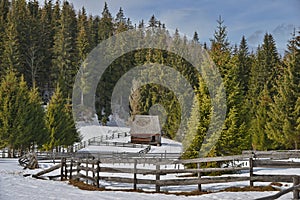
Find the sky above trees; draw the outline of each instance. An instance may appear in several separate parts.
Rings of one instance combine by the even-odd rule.
[[[212,35],[215,29],[217,18],[221,15],[228,29],[228,36],[231,43],[239,43],[242,35],[246,36],[250,49],[256,49],[257,45],[261,43],[265,32],[272,33],[276,41],[279,52],[282,53],[286,46],[287,40],[291,37],[290,33],[293,32],[294,27],[300,27],[300,11],[300,0],[294,0],[285,1],[281,0],[244,0],[240,1],[236,0],[180,0],[166,0],[160,1],[144,0],[87,0],[69,0],[77,10],[84,6],[89,14],[97,15],[101,15],[104,3],[106,1],[113,16],[116,14],[120,6],[123,8],[125,15],[131,19],[136,25],[142,19],[148,21],[153,14],[166,25],[169,30],[175,30],[177,27],[181,33],[191,37],[196,30],[199,34],[200,41],[208,42]],[[44,0],[40,0],[42,3]]]

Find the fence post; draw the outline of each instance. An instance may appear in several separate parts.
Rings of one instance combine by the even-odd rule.
[[[64,175],[64,167],[65,163],[64,158],[61,158],[61,181],[63,181]]]
[[[294,200],[298,200],[299,198],[299,191],[300,190],[297,189],[293,190],[293,198]],[[293,186],[299,185],[300,180],[299,182],[299,176],[295,176],[294,178],[293,176]]]
[[[88,158],[86,158],[86,177],[88,177]],[[88,178],[86,181],[86,184],[88,184]]]
[[[94,170],[95,166],[95,162],[93,158],[92,169],[92,176],[94,180],[96,180],[95,177],[95,171]],[[93,184],[94,185],[96,185],[95,181]]]
[[[73,159],[71,159],[70,168],[70,175],[69,179],[72,180],[72,176],[73,164]]]
[[[253,175],[253,159],[251,156],[249,159],[249,166],[250,170],[249,168],[250,180],[250,187],[253,187],[253,183],[252,179]]]
[[[97,160],[97,188],[101,187],[100,186],[99,182],[100,184],[100,175],[99,177],[100,169],[100,162],[101,161]]]
[[[160,192],[160,187],[157,182],[160,180],[160,165],[158,162],[156,165],[156,192]]]
[[[198,180],[201,180],[201,174],[200,170],[201,166],[200,163],[197,163],[197,169],[199,170],[198,173]],[[201,188],[201,184],[198,184],[198,191],[202,192],[201,191],[202,189]]]
[[[81,162],[80,164],[80,159],[78,159],[77,166],[77,174],[78,176],[80,172],[80,168]],[[81,180],[79,179],[81,178],[76,178],[77,181]]]
[[[137,161],[135,158],[134,163],[134,168],[133,173],[134,173],[133,188],[135,190],[137,190]]]
[[[65,168],[65,172],[64,177],[65,175],[65,180],[67,180],[67,172],[68,174],[67,167],[67,160],[68,159],[64,158],[64,163],[65,167],[63,168]]]

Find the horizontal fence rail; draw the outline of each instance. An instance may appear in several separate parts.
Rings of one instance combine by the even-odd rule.
[[[269,152],[245,151],[241,155],[200,158],[184,160],[180,158],[179,154],[162,153],[160,154],[147,153],[142,155],[135,153],[114,153],[108,154],[98,153],[80,154],[77,152],[62,158],[60,163],[47,171],[37,173],[34,177],[40,178],[51,170],[60,168],[60,176],[49,176],[50,179],[60,177],[61,180],[71,179],[81,181],[97,187],[101,187],[100,181],[105,181],[121,183],[132,184],[134,190],[137,190],[137,185],[146,184],[155,186],[155,191],[160,193],[161,187],[191,185],[196,185],[201,192],[203,184],[225,183],[230,182],[249,181],[249,185],[253,186],[255,182],[278,182],[293,183],[293,188],[288,190],[293,192],[294,199],[299,195],[299,188],[297,186],[300,181],[300,169],[298,173],[289,175],[285,174],[257,174],[257,170],[265,169],[300,168],[300,161],[295,160],[293,161],[289,158],[300,158],[300,151],[273,151]],[[244,173],[237,175],[234,174],[218,176],[212,176],[206,173],[225,173],[223,172]],[[208,163],[220,163],[214,167],[202,167],[205,166],[213,166]],[[186,166],[194,166],[190,169]],[[286,191],[279,194],[284,195]]]

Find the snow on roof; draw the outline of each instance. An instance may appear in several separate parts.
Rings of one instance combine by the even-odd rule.
[[[130,131],[131,135],[136,134],[156,134],[161,132],[161,128],[159,122],[159,118],[158,116],[146,115],[136,115],[133,122],[132,121],[131,129]]]

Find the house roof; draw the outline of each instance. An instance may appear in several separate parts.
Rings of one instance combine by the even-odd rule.
[[[138,134],[147,134],[151,135],[160,133],[161,131],[161,129],[158,116],[144,115],[136,115],[131,125],[131,129],[130,131],[131,135]]]

